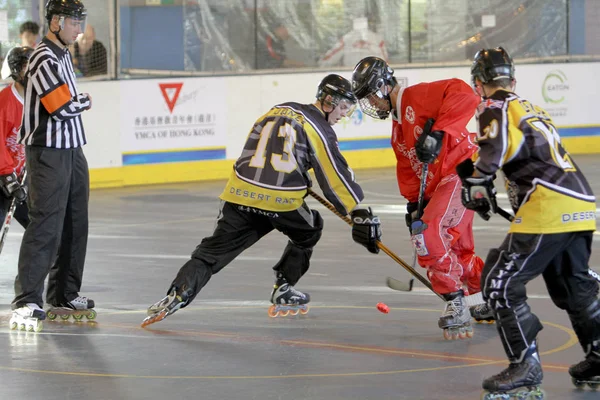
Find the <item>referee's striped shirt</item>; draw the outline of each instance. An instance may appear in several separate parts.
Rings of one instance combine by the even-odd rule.
[[[71,55],[67,49],[63,49],[45,37],[35,49],[30,58],[26,74],[26,80],[24,98],[23,119],[19,134],[19,143],[27,145],[64,149],[80,147],[87,143],[81,117],[81,113],[90,107],[90,100],[87,95],[79,94],[76,87],[75,76]]]

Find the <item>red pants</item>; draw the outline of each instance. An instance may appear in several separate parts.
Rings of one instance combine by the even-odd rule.
[[[417,252],[419,265],[427,269],[428,277],[435,291],[440,294],[446,294],[460,290],[465,284],[468,294],[473,294],[481,291],[480,284],[480,278],[484,263],[482,259],[475,255],[472,227],[474,212],[465,208],[461,202],[461,180],[455,175],[442,179],[426,207],[422,218],[427,227],[423,233],[411,236]]]

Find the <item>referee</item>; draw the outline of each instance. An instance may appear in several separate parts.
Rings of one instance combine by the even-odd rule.
[[[12,304],[13,312],[39,319],[44,319],[42,292],[45,278],[50,272],[47,296],[47,302],[53,307],[64,307],[74,310],[94,308],[94,301],[78,294],[81,286],[87,245],[88,225],[89,175],[87,162],[82,149],[86,142],[81,113],[91,108],[91,97],[87,94],[78,93],[75,81],[75,73],[68,48],[83,31],[87,13],[80,0],[48,0],[45,7],[45,15],[48,22],[49,31],[30,57],[25,83],[23,119],[18,142],[26,146],[26,159],[27,179],[30,191],[28,200],[30,223],[25,232],[21,246],[19,260],[19,277],[21,292],[17,294]],[[51,269],[56,256],[56,263]]]

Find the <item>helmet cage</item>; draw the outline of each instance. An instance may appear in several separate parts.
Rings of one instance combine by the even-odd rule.
[[[387,119],[391,111],[391,102],[388,94],[384,94],[381,89],[369,94],[362,98],[357,101],[363,113],[373,118],[380,119]]]

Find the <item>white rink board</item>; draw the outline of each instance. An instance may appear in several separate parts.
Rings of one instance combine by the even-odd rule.
[[[84,121],[89,140],[85,150],[91,168],[121,167],[121,153],[129,151],[144,151],[226,146],[226,158],[232,160],[238,157],[248,133],[256,119],[277,103],[291,101],[304,103],[313,102],[317,86],[326,73],[305,73],[301,74],[258,75],[248,76],[89,82],[79,83],[80,90],[92,94],[94,108],[84,114]],[[600,79],[589,79],[600,75],[600,63],[581,63],[577,64],[548,64],[516,65],[517,93],[555,115],[554,120],[558,126],[600,125],[600,113],[596,111],[596,93],[600,93]],[[135,117],[147,113],[165,113],[169,111],[158,84],[175,82],[183,83],[180,96],[196,92],[196,98],[174,106],[173,113],[177,114],[181,108],[192,115],[209,112],[216,115],[215,134],[209,138],[186,137],[169,140],[139,143],[132,136]],[[358,112],[352,120],[338,124],[335,129],[341,139],[364,138],[382,138],[390,135],[391,121],[377,121],[367,117],[361,118]],[[397,78],[406,78],[409,85],[421,82],[456,77],[469,82],[469,66],[464,67],[409,69],[396,70]],[[347,71],[337,71],[348,79],[351,73]],[[473,120],[468,128],[474,131],[475,125]]]

